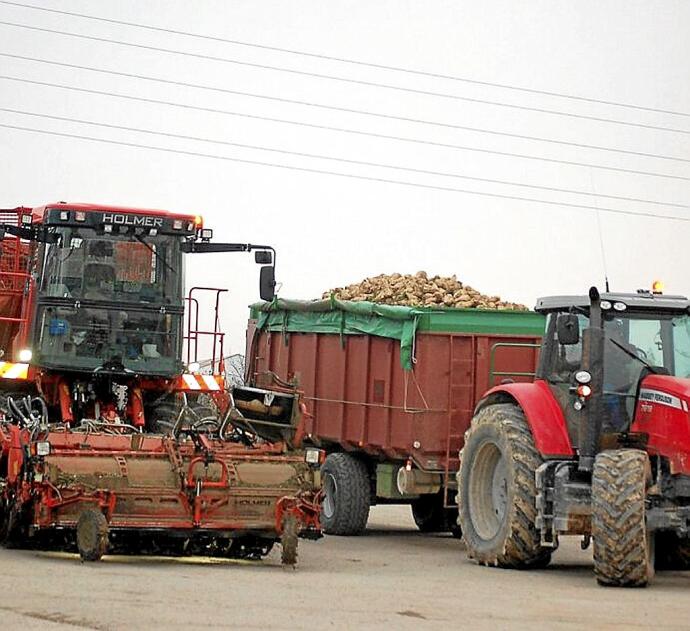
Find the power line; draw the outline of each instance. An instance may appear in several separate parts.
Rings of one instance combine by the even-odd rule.
[[[524,140],[535,141],[580,148],[598,150],[637,156],[676,161],[690,164],[690,159],[638,151],[627,150],[583,143],[579,143],[479,128],[436,121],[406,117],[369,111],[272,96],[263,94],[253,93],[206,85],[166,79],[144,75],[111,70],[8,53],[0,51],[0,56],[9,58],[73,69],[82,70],[114,76],[144,80],[163,84],[235,95],[297,105],[400,121],[409,122],[513,138]]]
[[[471,84],[505,89],[527,93],[626,108],[657,113],[668,114],[686,117],[690,117],[690,113],[621,102],[550,91],[494,82],[485,81],[464,77],[370,62],[267,45],[167,28],[131,22],[75,12],[61,10],[5,0],[0,0],[0,4],[8,5],[113,24],[121,25],[169,34],[180,35],[205,40],[284,53],[306,57],[410,74],[419,76],[456,81]]]
[[[473,103],[553,115],[570,118],[621,125],[638,128],[690,135],[690,129],[673,128],[574,113],[535,107],[512,104],[502,102],[405,87],[338,76],[264,64],[242,61],[236,59],[183,51],[88,35],[5,21],[0,21],[0,25],[88,40],[189,57],[255,68],[353,84],[386,89],[422,95],[449,99]]]
[[[238,117],[336,132],[437,147],[483,153],[507,157],[525,159],[571,166],[594,168],[614,172],[684,181],[690,181],[690,177],[656,172],[645,171],[552,158],[474,147],[378,133],[337,127],[245,113],[221,109],[116,93],[54,83],[27,79],[5,75],[0,75],[0,79],[41,86],[50,87],[88,94],[110,97],[139,102]]]
[[[573,208],[604,212],[614,214],[672,220],[673,221],[690,222],[690,217],[683,217],[647,212],[630,211],[564,202],[560,202],[495,193],[477,191],[384,178],[331,171],[327,170],[250,160],[218,155],[142,144],[46,130],[0,123],[0,128],[23,131],[80,140],[183,155],[235,162],[245,164],[290,170],[295,171],[382,183],[386,183],[431,190],[459,193],[478,196],[527,202],[567,208]]]
[[[685,209],[690,209],[689,205],[647,199],[603,194],[571,189],[530,184],[519,182],[471,176],[456,173],[436,171],[368,161],[348,159],[329,155],[307,153],[269,147],[173,133],[119,125],[42,113],[31,112],[9,108],[0,107],[0,111],[37,118],[42,118],[118,130],[198,142],[202,142],[234,147],[330,161],[368,167],[383,168],[418,174],[445,177],[546,191],[588,196],[630,202],[650,204]]]

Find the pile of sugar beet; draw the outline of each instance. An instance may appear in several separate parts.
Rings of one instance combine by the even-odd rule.
[[[502,310],[527,310],[526,306],[501,300],[499,296],[485,295],[457,280],[455,275],[449,277],[435,276],[431,277],[423,270],[413,275],[396,273],[388,275],[383,274],[340,288],[336,288],[324,293],[322,298],[327,298],[332,295],[337,299],[355,301],[366,301],[384,304],[418,307],[472,308]]]

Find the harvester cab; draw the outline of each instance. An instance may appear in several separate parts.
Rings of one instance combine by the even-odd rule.
[[[478,405],[464,448],[458,481],[460,485],[460,519],[470,555],[481,563],[517,567],[533,567],[546,564],[561,535],[582,535],[585,548],[593,538],[595,573],[600,584],[624,586],[646,585],[655,569],[690,567],[690,303],[686,297],[663,295],[657,286],[654,291],[641,290],[636,293],[601,293],[593,287],[587,296],[558,296],[539,299],[536,309],[547,317],[536,380],[530,384],[506,384],[489,391]]]
[[[73,426],[88,418],[96,422],[123,422],[142,430],[157,431],[163,414],[169,414],[177,393],[222,391],[223,341],[216,299],[214,328],[202,331],[184,311],[199,307],[198,292],[221,291],[196,287],[188,297],[184,293],[184,256],[193,253],[254,251],[262,265],[261,293],[265,300],[273,298],[275,253],[270,246],[211,242],[212,234],[199,216],[154,211],[61,203],[38,208],[0,211],[0,287],[4,290],[0,302],[0,391],[7,397],[40,396],[47,406],[51,421],[58,419]],[[206,380],[191,375],[183,346],[199,351],[199,340],[205,335],[212,335],[214,356]]]

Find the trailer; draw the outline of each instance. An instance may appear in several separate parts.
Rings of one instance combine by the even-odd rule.
[[[410,503],[417,526],[423,531],[457,531],[456,472],[459,464],[458,455],[478,401],[489,388],[510,381],[532,381],[537,365],[540,341],[544,330],[544,316],[533,312],[465,309],[423,309],[330,299],[310,302],[280,300],[252,305],[247,334],[246,382],[251,386],[265,388],[290,385],[299,390],[306,409],[301,430],[306,442],[325,450],[328,454],[322,469],[323,499],[321,520],[326,533],[347,535],[364,531],[371,505],[379,503]]]

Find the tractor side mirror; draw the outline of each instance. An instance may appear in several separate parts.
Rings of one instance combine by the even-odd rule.
[[[558,314],[556,325],[558,342],[565,346],[578,344],[580,340],[579,320],[577,314]]]
[[[262,300],[270,302],[275,298],[275,268],[271,266],[263,266],[260,271],[260,296]]]
[[[271,265],[273,261],[271,252],[266,250],[257,250],[255,253],[255,263],[263,265]]]

